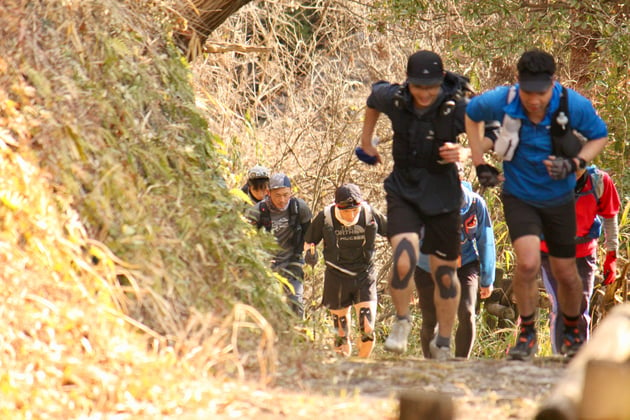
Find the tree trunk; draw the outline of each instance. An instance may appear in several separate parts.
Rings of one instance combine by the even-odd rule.
[[[180,0],[175,7],[181,17],[185,22],[183,29],[175,33],[174,38],[176,44],[189,60],[193,59],[203,51],[203,48],[208,36],[230,16],[252,0]]]

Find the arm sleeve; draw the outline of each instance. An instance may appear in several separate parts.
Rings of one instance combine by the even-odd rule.
[[[476,200],[477,204],[477,210],[478,226],[476,240],[480,262],[480,286],[487,287],[494,284],[495,280],[496,259],[495,240],[491,219],[485,201],[479,195]]]
[[[598,214],[603,218],[603,226],[605,237],[605,247],[607,251],[617,250],[619,242],[618,237],[618,220],[617,216],[621,208],[621,204],[618,192],[609,174],[603,171],[599,171],[603,185],[603,191],[601,197],[599,197]]]
[[[618,247],[618,223],[617,216],[614,216],[610,218],[603,218],[603,225],[605,237],[605,249],[608,251],[617,251]]]
[[[374,218],[378,224],[378,228],[377,232],[382,236],[387,236],[387,218],[379,211],[373,207],[371,207],[372,209],[372,213]]]
[[[324,212],[320,211],[315,217],[310,224],[309,228],[307,230],[305,235],[304,242],[309,243],[315,243],[316,245],[322,240],[323,232],[324,216]]]

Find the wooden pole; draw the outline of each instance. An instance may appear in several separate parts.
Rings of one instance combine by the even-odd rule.
[[[591,392],[585,380],[588,365],[592,362],[601,361],[607,362],[606,367],[616,363],[619,371],[626,369],[630,359],[630,304],[616,305],[596,329],[591,339],[581,348],[568,365],[563,377],[555,386],[550,396],[541,406],[535,418],[537,420],[576,420],[581,418],[581,408],[592,412],[591,402],[587,407],[581,407],[586,384],[587,392]],[[608,401],[629,399],[628,382],[630,378],[626,378],[619,381],[626,386],[610,386],[604,382],[599,384],[605,389],[606,400],[597,402],[604,405]],[[611,417],[604,417],[611,420],[629,419],[628,411],[613,413]],[[590,372],[589,377],[602,377],[595,372]],[[597,363],[591,363],[591,369],[598,369]]]
[[[403,393],[399,396],[400,404],[400,411],[399,420],[452,420],[454,417],[454,406],[450,397],[437,393],[431,393],[419,391],[408,391]]]

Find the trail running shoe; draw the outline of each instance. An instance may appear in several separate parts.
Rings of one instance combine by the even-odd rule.
[[[450,349],[449,347],[438,347],[436,343],[437,334],[429,344],[430,350],[431,358],[436,360],[443,361],[447,360],[451,358]]]
[[[397,319],[392,326],[391,331],[389,335],[384,344],[384,348],[389,351],[400,354],[405,352],[407,349],[407,339],[411,329],[411,323],[409,319]]]
[[[351,341],[349,341],[348,337],[344,336],[345,337],[337,336],[335,338],[335,352],[343,356],[347,357],[351,355],[352,350],[352,346]]]
[[[577,327],[572,327],[570,328],[565,328],[561,350],[562,354],[569,358],[573,358],[580,348],[584,343],[584,338],[580,331]]]
[[[509,350],[507,357],[511,360],[519,360],[526,361],[530,360],[535,356],[537,349],[537,335],[535,330],[521,327],[521,329],[515,345]]]

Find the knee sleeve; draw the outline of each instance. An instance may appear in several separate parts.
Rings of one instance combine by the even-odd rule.
[[[457,289],[455,273],[455,269],[452,267],[443,265],[438,267],[435,272],[435,279],[439,292],[441,298],[444,299],[454,298],[457,297]]]
[[[406,239],[402,239],[399,243],[394,251],[394,264],[393,275],[391,285],[393,289],[402,290],[406,289],[414,273],[417,262],[417,256],[415,255],[414,248],[410,241]],[[406,256],[408,263],[408,267],[400,267]],[[405,273],[400,273],[401,268],[407,269]]]
[[[361,340],[362,342],[373,341],[374,339],[374,332],[371,325],[372,318],[371,309],[363,307],[359,311],[359,323],[362,334]]]

